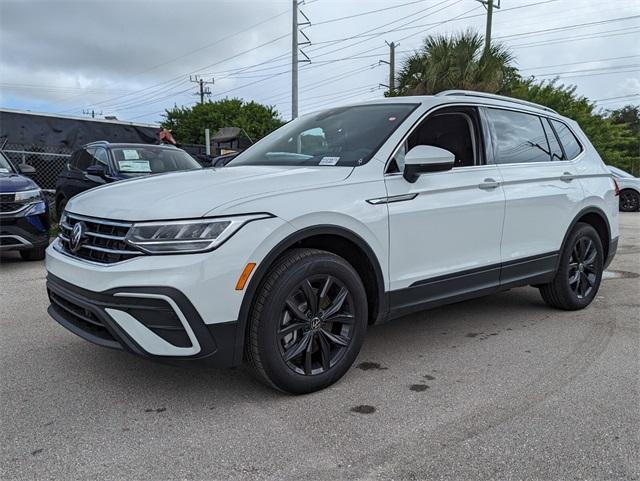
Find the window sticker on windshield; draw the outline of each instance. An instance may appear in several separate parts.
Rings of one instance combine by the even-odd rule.
[[[5,168],[0,168],[0,173],[9,173],[9,169]]]
[[[124,159],[129,160],[136,160],[140,158],[139,155],[138,151],[134,149],[123,149],[123,153]]]
[[[120,172],[126,172],[147,173],[151,172],[150,162],[147,160],[123,160],[118,162]]]
[[[320,160],[319,165],[322,166],[331,166],[335,165],[339,162],[340,158],[341,157],[333,157],[325,156]]]

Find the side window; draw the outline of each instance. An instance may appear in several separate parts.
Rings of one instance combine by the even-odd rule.
[[[542,119],[543,126],[549,143],[550,148],[551,160],[554,161],[558,161],[565,160],[564,154],[555,134],[549,123],[549,119]]]
[[[86,171],[86,168],[93,164],[93,149],[82,149],[78,154],[78,156],[75,160],[75,164],[73,166],[78,169],[82,171]]]
[[[103,148],[97,148],[94,153],[93,156],[93,160],[92,165],[98,164],[102,164],[104,166],[105,170],[108,170],[108,158],[106,150]]]
[[[81,155],[82,150],[78,151],[77,151],[72,154],[68,163],[71,168],[77,169],[78,167],[78,161]]]
[[[501,164],[531,162],[545,162],[550,160],[549,148],[541,119],[535,115],[512,111],[487,108],[487,117],[492,126],[492,138],[494,146],[495,163]]]
[[[582,148],[575,136],[567,126],[563,123],[555,120],[550,120],[557,134],[564,151],[567,160],[572,160],[578,156],[582,152]]]
[[[417,145],[429,145],[445,149],[453,153],[455,157],[454,168],[478,165],[483,164],[478,115],[475,108],[454,107],[442,109],[427,117],[410,135],[399,149],[389,165],[388,172],[401,172],[404,168],[404,158],[407,152]]]

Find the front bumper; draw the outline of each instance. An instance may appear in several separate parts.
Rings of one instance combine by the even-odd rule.
[[[219,249],[201,254],[167,255],[142,255],[114,264],[100,264],[73,257],[60,250],[59,240],[55,240],[47,250],[46,265],[48,273],[48,289],[54,296],[49,312],[54,319],[71,331],[92,342],[109,347],[127,350],[149,358],[169,360],[206,359],[219,366],[241,364],[244,344],[244,326],[237,322],[245,292],[236,289],[237,279],[248,262],[260,263],[280,237],[281,229],[287,229],[283,236],[292,228],[277,217],[247,224]],[[65,306],[90,319],[76,318],[62,306],[53,304],[55,300],[73,303]],[[162,324],[154,324],[148,321],[151,312],[162,312]],[[179,327],[179,338],[172,339],[163,326]],[[98,332],[94,330],[95,320],[99,321]],[[56,293],[65,299],[55,299]]]
[[[47,290],[51,304],[47,312],[61,325],[77,335],[95,344],[110,348],[124,350],[143,357],[169,361],[197,360],[224,367],[233,365],[233,358],[237,325],[236,321],[206,325],[186,296],[176,289],[169,287],[125,287],[102,292],[94,292],[73,285],[49,274],[47,278]]]
[[[45,205],[44,212],[40,214],[28,215],[21,213],[18,215],[0,215],[0,250],[25,250],[44,247],[48,246],[49,236],[48,230],[49,228],[48,211]]]

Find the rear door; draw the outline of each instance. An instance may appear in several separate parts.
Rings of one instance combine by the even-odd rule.
[[[555,269],[557,256],[567,230],[575,213],[575,206],[583,197],[582,187],[575,176],[574,167],[568,161],[547,118],[521,111],[486,107],[484,111],[491,137],[493,160],[500,169],[506,201],[505,217],[501,248],[503,263],[501,284],[517,283],[521,279],[547,275]]]

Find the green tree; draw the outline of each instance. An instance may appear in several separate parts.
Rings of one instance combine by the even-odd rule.
[[[429,36],[425,39],[423,47],[404,61],[397,77],[397,91],[386,95],[425,95],[434,94],[447,89],[462,89],[496,93],[502,93],[511,82],[516,70],[512,65],[514,55],[502,44],[493,44],[487,54],[483,54],[484,41],[483,36],[470,30],[461,33],[450,36],[443,35]]]
[[[640,134],[637,129],[637,117],[638,107],[630,106],[612,113],[595,111],[595,104],[587,98],[576,93],[577,86],[559,84],[557,79],[550,81],[539,81],[532,77],[527,79],[517,78],[512,81],[508,89],[509,96],[530,101],[552,108],[560,114],[576,121],[588,137],[606,164],[614,165],[637,175],[640,168]],[[634,110],[636,116],[634,125]]]
[[[640,133],[640,106],[635,105],[627,105],[621,108],[607,111],[607,115],[615,124],[625,124],[636,134]]]
[[[256,141],[285,123],[278,117],[278,113],[274,107],[262,105],[253,101],[245,102],[240,99],[225,99],[214,102],[208,102],[190,107],[175,107],[164,114],[165,119],[160,123],[163,127],[171,129],[178,143],[197,143],[201,144],[205,143],[204,132],[205,128],[209,128],[213,134],[222,127],[239,127],[245,130],[252,140]]]

